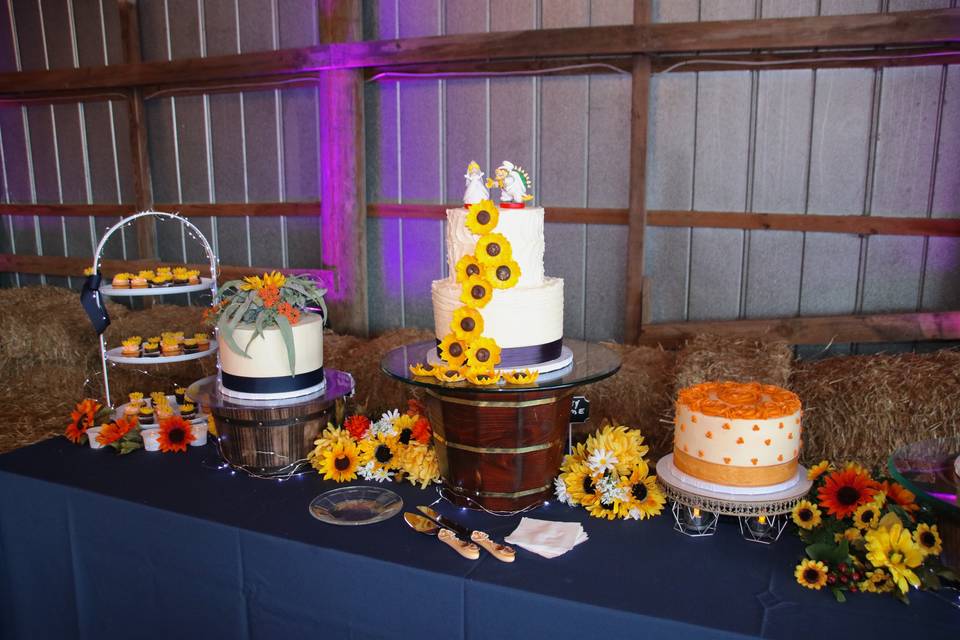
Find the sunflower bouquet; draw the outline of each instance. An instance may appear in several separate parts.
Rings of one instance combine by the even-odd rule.
[[[665,497],[656,482],[656,476],[651,474],[645,457],[648,451],[640,431],[623,426],[608,425],[574,447],[573,451],[565,456],[558,476],[554,482],[556,497],[567,505],[585,507],[591,516],[609,519],[643,519],[660,514],[665,503]]]
[[[359,478],[380,482],[387,480],[406,481],[423,488],[439,480],[439,465],[432,442],[432,433],[429,421],[423,414],[423,407],[415,400],[411,400],[407,411],[402,414],[397,410],[387,411],[375,422],[363,415],[349,416],[341,429],[330,424],[315,442],[315,448],[307,458],[324,479],[346,482]]]
[[[909,587],[939,589],[940,578],[957,579],[940,561],[942,543],[937,526],[915,500],[915,494],[889,478],[874,479],[867,470],[854,462],[837,469],[825,460],[812,467],[807,473],[813,484],[808,498],[800,501],[792,511],[792,518],[804,543],[807,557],[796,566],[794,575],[800,585],[817,591],[827,586],[839,602],[846,601],[845,592],[891,593],[906,603]]]

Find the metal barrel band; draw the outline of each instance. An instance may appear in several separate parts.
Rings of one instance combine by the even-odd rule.
[[[556,403],[561,397],[543,398],[534,400],[520,401],[477,401],[471,400],[439,394],[431,389],[426,389],[427,394],[443,402],[479,407],[521,408],[552,404]]]
[[[549,442],[515,448],[487,447],[477,447],[448,441],[434,431],[433,436],[436,441],[450,448],[476,453],[485,454],[498,454],[517,455],[547,450],[562,445],[562,440],[556,440]]]
[[[475,491],[472,495],[480,497],[508,499],[515,499],[537,494],[552,490],[552,484],[548,484],[540,487],[513,492]],[[469,494],[463,493],[459,491],[453,490],[453,493],[460,495],[463,497],[469,497]]]
[[[246,418],[238,418],[227,416],[220,414],[214,414],[215,421],[234,426],[244,428],[253,428],[262,427],[266,428],[290,426],[292,424],[306,423],[315,420],[321,419],[326,411],[321,411],[309,415],[292,417],[283,419],[259,421]]]

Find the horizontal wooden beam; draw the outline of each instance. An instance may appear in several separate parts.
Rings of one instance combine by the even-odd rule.
[[[671,211],[658,210],[648,212],[648,225],[664,227],[723,228],[736,229],[839,233],[859,235],[894,235],[960,237],[960,219],[847,215],[799,214],[762,213],[754,212],[747,213],[716,211]]]
[[[791,318],[669,323],[643,325],[640,336],[640,344],[659,344],[667,348],[678,346],[684,341],[697,334],[709,334],[728,337],[749,337],[785,340],[792,344],[819,344],[857,342],[898,342],[960,340],[960,311],[865,315],[801,317]]]
[[[127,204],[0,204],[0,215],[29,216],[78,217],[95,216],[116,217],[128,215],[136,211],[135,204],[129,203]]]
[[[84,270],[92,265],[92,257],[70,257],[11,254],[0,254],[0,272],[12,272],[61,276],[82,276]],[[286,269],[276,266],[253,266],[219,265],[218,281],[223,282],[269,271],[279,271],[285,273],[310,273],[325,283],[328,289],[334,280],[334,272],[329,269],[294,268]],[[101,263],[101,272],[108,276],[121,272],[131,272],[152,269],[161,264],[174,264],[167,261],[151,260],[125,260],[103,259]],[[188,268],[199,270],[206,277],[210,271],[208,263],[184,265]]]
[[[154,208],[158,211],[175,212],[186,217],[212,216],[217,217],[266,217],[285,216],[289,217],[306,216],[320,216],[320,202],[274,202],[272,203],[155,203]]]
[[[545,216],[546,222],[569,223],[613,224],[626,224],[627,214],[625,209],[587,208],[555,207],[547,207]],[[427,219],[446,220],[446,210],[450,208],[462,207],[462,204],[436,205],[371,203],[367,205],[367,213],[369,217],[384,218]]]
[[[23,72],[0,74],[0,96],[33,92],[145,86],[214,81],[349,68],[458,61],[476,61],[604,55],[656,54],[674,52],[707,52],[770,49],[861,47],[885,45],[921,45],[957,42],[960,31],[960,8],[881,14],[728,21],[661,23],[449,35],[396,40],[335,43],[304,48],[211,57],[123,64],[104,67]]]

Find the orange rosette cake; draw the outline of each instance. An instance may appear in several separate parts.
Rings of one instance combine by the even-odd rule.
[[[705,482],[734,487],[761,487],[775,485],[792,480],[796,476],[801,445],[801,402],[796,394],[780,387],[753,383],[726,382],[705,382],[679,391],[675,409],[674,466],[683,473]]]

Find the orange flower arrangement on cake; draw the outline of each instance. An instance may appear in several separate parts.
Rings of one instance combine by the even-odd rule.
[[[284,302],[277,305],[277,312],[281,315],[287,318],[287,319],[291,325],[295,325],[299,322],[300,316],[300,311],[288,303]]]
[[[177,415],[175,415],[160,421],[159,447],[162,452],[186,452],[189,444],[195,440],[190,422]]]

